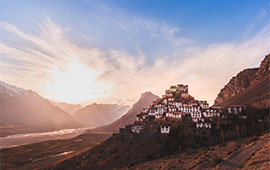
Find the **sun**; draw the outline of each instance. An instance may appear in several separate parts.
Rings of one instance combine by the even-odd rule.
[[[90,68],[76,60],[70,60],[65,66],[63,70],[60,70],[59,68],[49,71],[50,79],[47,83],[46,87],[48,94],[48,98],[58,101],[70,103],[79,103],[89,101],[93,101],[97,99],[104,98],[108,95],[108,92],[110,88],[108,84],[98,79],[99,75],[100,75],[100,71]]]

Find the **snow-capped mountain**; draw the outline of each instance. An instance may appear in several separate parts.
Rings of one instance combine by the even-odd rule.
[[[0,97],[5,98],[21,97],[26,97],[27,93],[27,91],[21,88],[14,86],[8,84],[0,80]]]

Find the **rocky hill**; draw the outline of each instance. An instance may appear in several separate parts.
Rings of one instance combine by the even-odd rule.
[[[87,106],[76,111],[73,115],[74,118],[86,126],[91,127],[96,127],[108,124],[120,118],[123,114],[127,112],[129,108],[130,107],[126,105],[122,106],[115,104],[100,104],[92,103],[94,104],[87,105]]]
[[[109,132],[114,133],[119,131],[119,128],[123,128],[126,125],[134,123],[137,114],[139,114],[142,109],[149,106],[154,101],[158,99],[159,97],[155,95],[150,92],[146,92],[142,94],[140,98],[132,107],[126,114],[116,121],[108,125],[102,126],[95,129],[97,131],[105,132]]]
[[[251,82],[251,79],[252,81],[254,77],[256,72],[258,71],[258,68],[254,68],[250,69],[246,69],[242,71],[232,78],[229,82],[220,92],[215,100],[215,105],[219,104],[228,99],[234,96],[240,92],[244,91],[246,88],[250,86]]]
[[[270,54],[268,54],[261,63],[259,68],[246,69],[237,74],[236,76],[231,79],[227,85],[222,89],[215,100],[214,105],[217,105],[222,107],[226,107],[230,105],[241,104],[247,104],[256,105],[262,107],[269,107],[268,103],[270,102],[269,100],[270,92],[269,76],[270,72]]]
[[[270,54],[269,54],[267,55],[266,55],[264,59],[261,63],[259,69],[258,67],[258,71],[255,74],[255,75],[252,80],[251,83],[251,84],[255,84],[257,81],[261,80],[264,76],[269,75],[270,71]]]

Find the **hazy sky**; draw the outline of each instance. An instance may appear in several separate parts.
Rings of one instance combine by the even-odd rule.
[[[206,99],[212,104],[218,92],[230,79],[234,75],[245,68],[258,66],[265,55],[270,52],[270,0],[227,0],[223,1],[213,0],[189,0],[185,1],[175,0],[166,1],[162,0],[117,0],[113,1],[71,0],[0,0],[0,80],[27,89],[31,89],[37,92],[42,96],[53,100],[74,103],[89,103],[93,102],[114,103],[126,103],[131,104],[136,101],[142,92],[149,91],[161,96],[170,85],[179,83],[188,84],[190,93],[198,99]]]

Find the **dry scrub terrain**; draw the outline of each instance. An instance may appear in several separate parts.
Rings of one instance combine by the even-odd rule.
[[[256,170],[260,169],[270,169],[270,159],[269,161],[270,153],[270,134],[268,133],[258,138],[255,136],[247,138],[229,142],[222,144],[214,146],[202,148],[194,150],[188,150],[184,152],[174,156],[167,157],[160,159],[139,164],[132,167],[126,167],[121,170],[142,170],[140,169],[149,170],[157,170],[155,169],[169,170],[190,169],[188,170],[217,169],[226,169],[230,170],[237,169],[252,169]]]

